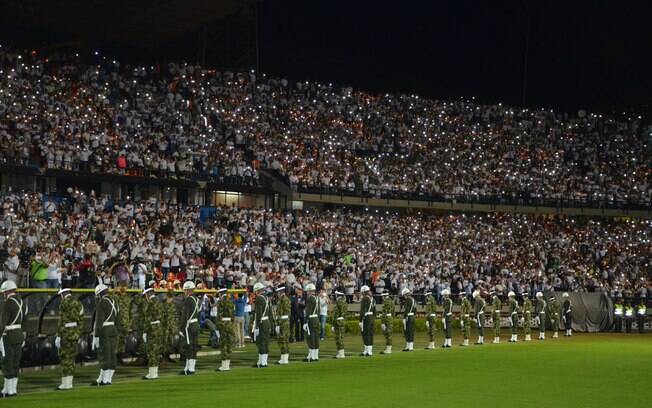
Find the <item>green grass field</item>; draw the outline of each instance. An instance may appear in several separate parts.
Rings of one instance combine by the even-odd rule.
[[[255,346],[249,343],[245,350],[234,353],[231,373],[215,373],[218,356],[200,357],[196,376],[177,376],[181,363],[162,366],[158,381],[143,381],[139,378],[147,370],[143,367],[119,367],[111,387],[94,388],[87,385],[97,376],[97,366],[78,369],[74,390],[66,392],[53,391],[59,380],[59,370],[32,371],[24,374],[19,385],[20,396],[1,401],[1,407],[136,407],[141,408],[197,405],[251,407],[373,407],[422,406],[467,407],[487,406],[506,407],[648,407],[652,396],[649,371],[652,360],[652,335],[577,334],[573,337],[523,343],[460,347],[423,351],[425,340],[420,334],[413,353],[399,352],[404,344],[399,336],[395,336],[395,353],[388,356],[380,355],[382,339],[377,337],[373,358],[358,357],[362,342],[358,336],[347,337],[347,360],[334,360],[334,340],[323,341],[319,363],[300,363],[306,352],[305,344],[291,344],[291,365],[256,369],[250,367],[255,361]],[[278,350],[274,343],[271,348],[270,362],[276,361]]]

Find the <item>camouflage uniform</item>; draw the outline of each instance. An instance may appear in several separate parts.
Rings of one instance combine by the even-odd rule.
[[[538,323],[539,329],[539,340],[545,339],[545,335],[546,313],[547,305],[546,301],[542,298],[536,298],[536,304],[535,311]]]
[[[427,331],[429,339],[430,344],[428,348],[434,348],[435,337],[436,319],[436,305],[434,297],[429,294],[425,308],[427,327]]]
[[[472,306],[468,298],[465,296],[462,300],[461,304],[460,313],[460,318],[461,326],[463,329],[463,333],[466,346],[470,335],[471,322],[470,315]]]
[[[84,310],[81,303],[72,296],[69,295],[62,300],[59,311],[60,317],[58,326],[57,335],[60,339],[60,346],[58,351],[61,364],[62,377],[73,376],[75,369],[75,361],[77,354],[77,346],[80,336]]]
[[[173,352],[176,345],[173,343],[178,332],[178,310],[176,302],[174,300],[174,296],[171,291],[167,296],[164,305],[164,312],[163,327],[164,331],[163,340],[163,355],[168,356]]]
[[[133,300],[133,302],[136,306],[136,311],[138,318],[134,325],[134,329],[135,329],[138,341],[138,355],[146,358],[147,352],[146,346],[142,339],[142,335],[144,332],[144,319],[146,303],[145,299],[141,296],[136,296]]]
[[[523,325],[524,335],[526,336],[526,340],[528,340],[531,333],[532,306],[531,300],[526,295],[523,302]]]
[[[386,348],[386,352],[388,347],[389,347],[391,351],[392,344],[393,326],[393,318],[395,310],[395,305],[393,300],[389,297],[385,297],[383,301],[382,314],[381,319],[381,323],[385,326],[384,335]]]
[[[549,314],[552,327],[554,333],[553,336],[554,338],[558,337],[558,333],[560,321],[560,307],[554,296],[549,299],[548,306],[548,314]]]
[[[131,311],[132,298],[126,293],[122,293],[118,291],[113,294],[113,297],[119,310],[117,318],[119,327],[117,343],[117,350],[118,354],[126,353],[126,339],[131,329],[132,322]]]
[[[220,357],[221,361],[230,361],[230,358],[235,337],[234,319],[235,309],[235,304],[225,295],[220,300],[218,304],[218,321],[217,325],[220,335]]]
[[[499,342],[501,321],[500,322],[501,315],[502,303],[498,296],[494,296],[492,304],[493,308],[492,314],[494,334],[494,340]]]
[[[146,347],[148,363],[148,367],[158,367],[163,349],[164,333],[163,323],[164,315],[163,304],[154,296],[152,296],[145,301],[143,324],[143,332],[146,336]]]
[[[276,310],[277,320],[276,318],[277,326],[277,340],[281,356],[289,354],[289,343],[290,327],[289,318],[291,310],[291,305],[290,300],[285,293],[280,293],[278,298]]]

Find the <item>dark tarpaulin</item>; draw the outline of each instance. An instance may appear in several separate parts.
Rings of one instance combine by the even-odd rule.
[[[597,332],[610,330],[613,324],[613,302],[605,293],[569,293],[569,298],[571,302],[572,312],[572,327],[574,331],[583,332]],[[563,304],[563,292],[557,292],[555,295],[562,307]],[[563,330],[563,322],[560,323]]]

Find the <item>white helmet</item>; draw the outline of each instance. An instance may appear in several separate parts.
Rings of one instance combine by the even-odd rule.
[[[474,299],[480,295],[480,292],[478,290],[474,290],[476,291],[473,291],[472,296]]]
[[[567,292],[564,292],[562,296],[563,297],[565,298],[570,296],[569,295]]]
[[[511,291],[508,293],[508,297],[515,297],[515,292]]]
[[[308,283],[305,287],[305,291],[315,291],[316,289],[315,285],[312,283]]]
[[[152,288],[146,288],[148,289],[144,289],[142,293],[143,296],[147,295],[149,293],[154,291],[154,289]]]
[[[361,292],[362,293],[369,292],[370,289],[369,286],[365,285],[363,285],[360,290]]]
[[[539,298],[543,297],[543,293],[541,292],[536,292],[536,295],[534,295],[538,298]]]
[[[264,283],[258,282],[254,284],[253,288],[254,292],[256,292],[264,289],[265,287]]]
[[[108,290],[108,286],[107,286],[103,284],[100,284],[96,286],[94,291],[96,296],[98,296],[105,291]]]
[[[183,290],[193,290],[195,289],[195,285],[193,281],[186,281],[183,285]]]
[[[57,293],[57,295],[62,295],[66,293],[70,293],[71,291],[71,289],[69,288],[61,288]]]
[[[4,293],[12,290],[16,290],[17,288],[17,286],[15,282],[11,280],[6,280],[8,281],[3,282],[1,286],[0,287],[0,293]]]
[[[442,291],[442,295],[444,296],[448,296],[450,295],[450,291],[449,289],[445,289]]]
[[[411,293],[410,289],[406,288],[403,288],[401,291],[401,296],[406,296],[406,295]]]

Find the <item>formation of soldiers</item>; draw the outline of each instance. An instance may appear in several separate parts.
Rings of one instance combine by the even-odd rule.
[[[108,287],[102,284],[95,288],[96,304],[92,330],[92,349],[97,351],[100,371],[92,386],[111,386],[119,355],[124,352],[124,341],[132,324],[142,336],[141,350],[146,358],[148,370],[143,380],[157,380],[160,361],[171,353],[175,337],[185,362],[181,375],[195,375],[199,338],[202,301],[193,282],[183,284],[183,298],[179,308],[172,301],[174,294],[170,292],[163,298],[157,297],[153,288],[147,288],[137,298],[130,299],[122,288],[111,294]],[[381,294],[383,302],[378,315],[376,302],[367,286],[362,286],[358,324],[363,342],[362,357],[373,356],[374,327],[378,317],[386,348],[380,354],[392,354],[394,326],[402,324],[406,352],[414,351],[417,303],[410,290],[406,288],[400,291],[400,308],[397,314],[395,300],[386,292]],[[267,368],[271,337],[275,333],[280,353],[279,365],[289,365],[290,301],[285,287],[279,287],[269,293],[261,282],[253,286],[255,294],[251,332],[259,354],[255,368]],[[534,304],[526,294],[520,306],[513,291],[508,293],[508,321],[511,333],[510,343],[518,342],[519,325],[524,333],[524,341],[531,341],[530,331],[532,320],[539,328],[539,340],[545,340],[546,318],[550,320],[556,339],[561,322],[566,336],[572,336],[572,307],[569,295],[564,292],[561,306],[552,295],[545,300],[543,293],[536,292]],[[2,331],[0,350],[3,360],[4,385],[2,397],[16,396],[20,361],[24,337],[22,325],[28,305],[16,295],[16,286],[11,280],[2,284],[0,292],[6,298],[0,322]],[[61,289],[56,296],[60,296],[59,318],[55,343],[61,362],[61,383],[56,390],[69,390],[73,388],[77,347],[81,334],[84,310],[81,302],[73,297],[70,289]],[[496,294],[490,293],[492,311],[486,312],[487,303],[480,291],[474,291],[471,300],[465,296],[461,297],[459,323],[463,338],[462,347],[469,346],[470,328],[475,323],[478,334],[477,345],[483,345],[486,322],[493,328],[493,343],[499,343],[501,334],[502,302]],[[210,318],[204,324],[220,342],[220,372],[230,371],[231,351],[236,338],[235,307],[225,289],[219,289],[210,308]],[[438,327],[443,331],[442,348],[452,348],[453,304],[450,292],[446,289],[443,293],[442,311],[438,313],[432,293],[426,293],[425,320],[428,342],[426,350],[435,350],[435,334]],[[319,361],[320,336],[319,303],[313,283],[304,288],[307,295],[303,329],[308,347],[307,363]],[[345,358],[344,334],[348,312],[344,293],[335,291],[336,302],[329,318],[336,343],[336,360]],[[130,321],[132,305],[139,311],[135,322]],[[491,322],[486,321],[485,314],[490,314]]]

